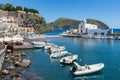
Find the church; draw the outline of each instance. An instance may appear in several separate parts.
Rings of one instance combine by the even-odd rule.
[[[87,20],[85,18],[82,23],[80,23],[78,27],[78,31],[79,35],[83,35],[81,36],[86,35],[90,37],[91,37],[95,35],[97,35],[102,36],[100,35],[104,36],[108,34],[109,29],[100,29],[99,30],[98,25],[87,23]]]

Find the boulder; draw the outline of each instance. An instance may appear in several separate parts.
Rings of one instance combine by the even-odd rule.
[[[29,59],[23,59],[21,65],[22,67],[26,67],[30,66],[31,62]]]
[[[21,53],[21,56],[26,56],[26,54],[25,53]]]
[[[15,66],[10,66],[7,68],[11,70],[15,69]]]
[[[7,49],[6,52],[9,53],[12,51],[9,49]]]
[[[13,77],[12,80],[24,80],[20,77]]]
[[[21,63],[18,61],[16,61],[15,64],[15,66],[21,66]]]
[[[4,75],[8,75],[9,73],[9,71],[7,70],[3,70],[2,73]]]

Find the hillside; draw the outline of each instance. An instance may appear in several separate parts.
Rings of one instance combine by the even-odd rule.
[[[20,6],[13,6],[12,4],[8,3],[5,4],[0,4],[0,18],[5,18],[3,17],[10,18],[12,17],[14,20],[14,22],[13,23],[18,25],[20,27],[34,27],[35,31],[38,32],[43,32],[48,31],[51,29],[46,26],[46,22],[44,18],[45,17],[42,17],[40,13],[39,14],[38,10],[32,8],[28,8]],[[2,28],[6,27],[4,22],[3,24],[1,23],[2,27],[1,25],[0,28],[4,27]]]
[[[64,18],[60,18],[58,19],[53,22],[47,24],[47,26],[57,28],[69,28],[67,29],[72,28],[78,28],[78,26],[82,21],[75,20],[73,19]],[[108,26],[102,22],[97,20],[91,19],[86,19],[87,23],[95,24],[98,25],[99,30],[100,29],[107,29],[110,27]]]
[[[58,19],[53,22],[47,24],[47,26],[55,28],[69,28],[67,29],[72,28],[77,28],[79,23],[80,23],[80,21],[66,18],[60,18]]]
[[[89,23],[93,24],[98,25],[98,28],[101,29],[108,29],[109,27],[109,26],[102,22],[94,19],[86,19],[87,23]]]

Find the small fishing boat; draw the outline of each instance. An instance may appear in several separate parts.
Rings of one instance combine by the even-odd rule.
[[[46,43],[42,41],[32,41],[33,46],[37,49],[41,48],[45,48],[44,47]]]
[[[37,45],[40,44],[45,45],[46,43],[42,41],[33,41],[31,42],[33,45]]]
[[[66,49],[65,46],[59,46],[60,47],[58,47],[60,51],[61,49],[61,51]]]
[[[60,63],[65,64],[69,64],[74,63],[72,62],[78,59],[78,55],[69,55],[65,57],[64,56],[61,60],[60,58]]]
[[[73,62],[75,66],[74,65],[71,69],[71,71],[73,74],[74,75],[78,76],[79,75],[83,75],[93,73],[99,71],[104,68],[104,64],[102,63],[94,64],[90,65],[80,66],[77,62]]]
[[[44,45],[37,44],[35,45],[34,46],[35,49],[40,49],[44,48]]]
[[[52,58],[58,58],[66,55],[67,53],[68,55],[68,51],[59,51],[57,52],[51,53],[50,56]]]

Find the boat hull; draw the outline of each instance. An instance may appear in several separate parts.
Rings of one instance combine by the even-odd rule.
[[[63,64],[71,64],[75,61],[77,60],[78,56],[79,55],[72,55],[70,56],[65,57],[61,59],[60,58],[60,63]]]
[[[77,70],[71,73],[74,75],[79,76],[93,73],[97,72],[104,68],[104,64],[102,63],[100,63],[98,64],[89,65],[90,69],[85,69],[85,67],[83,65],[82,68],[84,70],[78,71],[80,70]],[[71,68],[71,70],[72,70],[72,69]]]

